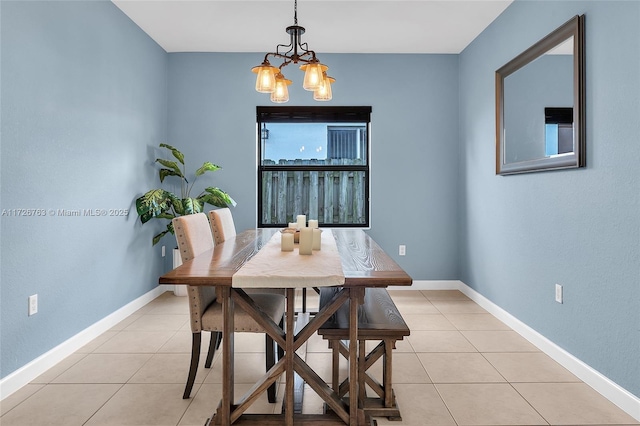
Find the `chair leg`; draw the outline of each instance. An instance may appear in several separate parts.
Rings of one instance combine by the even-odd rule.
[[[211,368],[212,361],[216,351],[220,344],[221,338],[221,332],[211,332],[210,342],[207,356],[205,364],[205,368]]]
[[[183,399],[189,399],[194,382],[198,367],[200,353],[201,343],[201,333],[192,333],[192,347],[190,369],[189,368],[188,378],[183,396]]]
[[[219,335],[217,339],[216,345],[215,349],[218,350],[222,341],[222,334],[221,332],[217,332]]]
[[[266,364],[266,371],[272,368],[275,363],[275,343],[273,339],[267,334],[265,334],[265,342]],[[269,386],[267,390],[267,394],[269,403],[276,403],[276,381]]]

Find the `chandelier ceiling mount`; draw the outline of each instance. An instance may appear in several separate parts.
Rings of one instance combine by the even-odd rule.
[[[266,54],[262,63],[258,66],[252,68],[252,72],[257,74],[255,90],[261,93],[271,93],[271,102],[280,103],[287,102],[289,98],[287,86],[291,84],[291,80],[286,79],[282,73],[282,68],[292,63],[296,64],[301,63],[300,69],[305,71],[303,86],[305,90],[314,92],[314,100],[323,101],[331,100],[332,96],[331,85],[336,80],[326,74],[328,67],[318,60],[314,51],[309,49],[307,43],[302,43],[301,37],[305,32],[305,28],[298,25],[297,14],[297,0],[294,0],[294,25],[287,27],[286,32],[291,36],[289,45],[278,44],[275,52],[270,52]],[[279,67],[272,66],[269,60],[269,56],[283,60]]]

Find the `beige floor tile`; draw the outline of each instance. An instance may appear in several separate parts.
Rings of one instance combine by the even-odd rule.
[[[129,379],[128,383],[145,383],[186,384],[190,365],[190,354],[169,354],[161,353],[152,355],[148,361]],[[210,371],[210,369],[205,368],[206,354],[201,354],[197,374],[195,379],[195,383],[202,383]]]
[[[427,372],[415,353],[392,353],[392,381],[393,385],[403,383],[413,384],[428,383],[432,383]],[[383,360],[379,359],[369,370],[369,374],[382,384],[382,374]]]
[[[547,355],[541,352],[531,353],[522,352],[524,353],[483,353],[484,357],[510,382],[514,383],[521,382],[579,382],[578,378]]]
[[[170,314],[168,315],[176,314],[189,315],[189,297],[166,297],[161,302],[153,304],[149,309],[147,314],[155,315],[162,314]]]
[[[609,425],[622,424],[638,424],[633,418],[625,413],[590,387],[583,383],[521,383],[512,385],[551,425],[584,425],[605,424]]]
[[[123,426],[136,425],[163,426],[176,425],[192,401],[182,399],[183,386],[176,384],[125,384],[109,401],[96,412],[86,424],[86,426]]]
[[[24,386],[15,392],[4,399],[0,403],[0,417],[6,413],[25,400],[35,393],[42,389],[46,384],[31,384],[31,383]]]
[[[436,300],[432,300],[430,301],[437,310],[439,312],[443,314],[451,314],[455,313],[458,314],[481,313],[488,313],[484,309],[474,302],[469,300],[443,299],[438,299]]]
[[[169,339],[175,335],[176,331],[122,331],[94,350],[94,353],[156,353]]]
[[[454,325],[456,329],[461,330],[510,330],[509,326],[505,324],[492,315],[487,313],[472,313],[470,314],[445,314],[446,319]]]
[[[402,422],[391,421],[383,417],[377,417],[376,420],[379,426],[387,425],[428,426],[435,425],[440,426],[455,425],[454,420],[432,384],[399,384],[394,386],[397,401],[402,417]]]
[[[265,333],[253,333],[245,332],[243,333],[234,333],[234,349],[235,353],[242,352],[265,352],[266,343],[265,342]]]
[[[305,414],[323,414],[324,410],[325,402],[309,385],[305,384],[304,387],[304,393],[302,411]]]
[[[77,349],[76,353],[86,353],[84,354],[90,353],[97,349],[100,346],[118,334],[119,332],[112,329],[105,332],[88,343],[78,350]]]
[[[458,425],[546,425],[547,423],[529,404],[525,399],[508,384],[495,384],[436,384],[435,386]]]
[[[161,353],[191,353],[192,339],[192,332],[182,330],[177,332],[157,351]],[[208,332],[201,332],[201,353],[205,353],[208,352],[209,344],[212,333]]]
[[[328,340],[323,339],[322,337],[316,333],[308,339],[306,348],[307,352],[332,352],[328,345]]]
[[[129,316],[115,325],[109,330],[111,331],[121,331],[144,315],[141,313],[136,312],[136,313]],[[142,308],[145,310],[149,310],[150,309],[146,307]]]
[[[307,353],[305,361],[323,380],[331,386],[332,380],[332,353]],[[347,377],[348,373],[348,362],[344,357],[340,357],[340,374],[339,376],[341,381]]]
[[[222,397],[222,388],[221,384],[204,384],[201,386],[194,386],[190,400],[191,402],[178,425],[183,426],[200,426],[204,425],[206,420],[210,418],[214,415],[216,408]]]
[[[88,354],[81,360],[61,374],[52,382],[56,383],[119,383],[124,384],[151,358],[151,354]]]
[[[458,331],[414,331],[407,339],[416,352],[477,352],[476,348]]]
[[[242,384],[253,384],[259,380],[266,372],[266,358],[264,353],[235,353],[234,360],[235,365],[234,372],[235,383]],[[204,383],[222,383],[222,358],[220,355],[214,362],[207,377],[204,379]]]
[[[424,297],[420,291],[408,290],[410,291],[394,291],[389,291],[393,301],[401,313],[402,315],[409,314],[436,314],[440,312]]]
[[[431,379],[435,383],[468,383],[497,382],[505,382],[504,378],[480,353],[419,353],[418,357]]]
[[[400,340],[396,341],[396,348],[393,350],[396,352],[414,352],[413,348],[406,337],[402,340]],[[377,342],[370,342],[372,343],[376,343],[377,345]]]
[[[124,328],[125,331],[176,331],[182,329],[189,320],[189,315],[144,315]]]
[[[456,327],[446,318],[441,314],[403,314],[402,316],[409,327],[411,331],[440,330],[456,330]]]
[[[46,371],[31,382],[33,384],[44,384],[52,382],[54,379],[71,367],[76,364],[87,355],[83,353],[73,353],[61,361],[57,364]]]
[[[466,295],[458,290],[421,290],[422,294],[429,300],[448,300],[452,299],[457,300],[470,300]]]
[[[178,424],[180,426],[200,426],[204,425],[207,419],[212,417],[222,397],[222,389],[220,384],[204,384],[192,392],[191,403],[182,418]],[[280,386],[277,391],[278,397],[275,404],[269,403],[265,392],[258,399],[247,411],[247,413],[270,413],[279,412],[279,408],[282,403],[282,396],[284,387]],[[236,402],[250,389],[250,385],[239,385],[234,387],[235,398]]]
[[[29,426],[34,425],[67,426],[84,425],[87,420],[116,393],[122,385],[112,384],[52,384],[44,387],[0,418],[1,426]]]
[[[539,352],[539,349],[514,331],[462,331],[461,333],[476,347],[479,352]]]

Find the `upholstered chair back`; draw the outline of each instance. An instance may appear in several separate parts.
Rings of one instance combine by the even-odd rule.
[[[202,253],[214,247],[214,243],[211,233],[208,219],[204,213],[199,213],[173,218],[174,231],[181,257],[183,262],[190,260]],[[214,286],[187,286],[188,292],[191,324],[191,328],[194,333],[202,331],[202,316],[207,307],[216,300],[216,291]]]
[[[209,211],[209,217],[211,229],[215,244],[220,244],[227,240],[236,236],[236,230],[232,214],[229,208],[221,208]]]

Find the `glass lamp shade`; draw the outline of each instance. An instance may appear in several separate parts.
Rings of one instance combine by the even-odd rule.
[[[275,77],[275,90],[271,94],[271,101],[275,103],[284,103],[288,102],[289,98],[288,90],[287,86],[293,82],[287,79],[279,72]]]
[[[300,66],[300,69],[305,71],[305,74],[303,84],[303,89],[310,91],[314,91],[318,89],[322,83],[323,79],[323,74],[328,68],[327,66],[322,64],[318,62],[314,62]]]
[[[331,86],[336,80],[328,75],[327,77],[325,72],[321,86],[315,91],[313,96],[314,100],[319,101],[328,101],[332,99],[332,91]]]
[[[259,66],[252,68],[252,72],[256,73],[257,75],[255,88],[257,92],[264,93],[273,93],[276,87],[276,82],[275,75],[279,72],[278,68],[271,66],[267,61]]]

